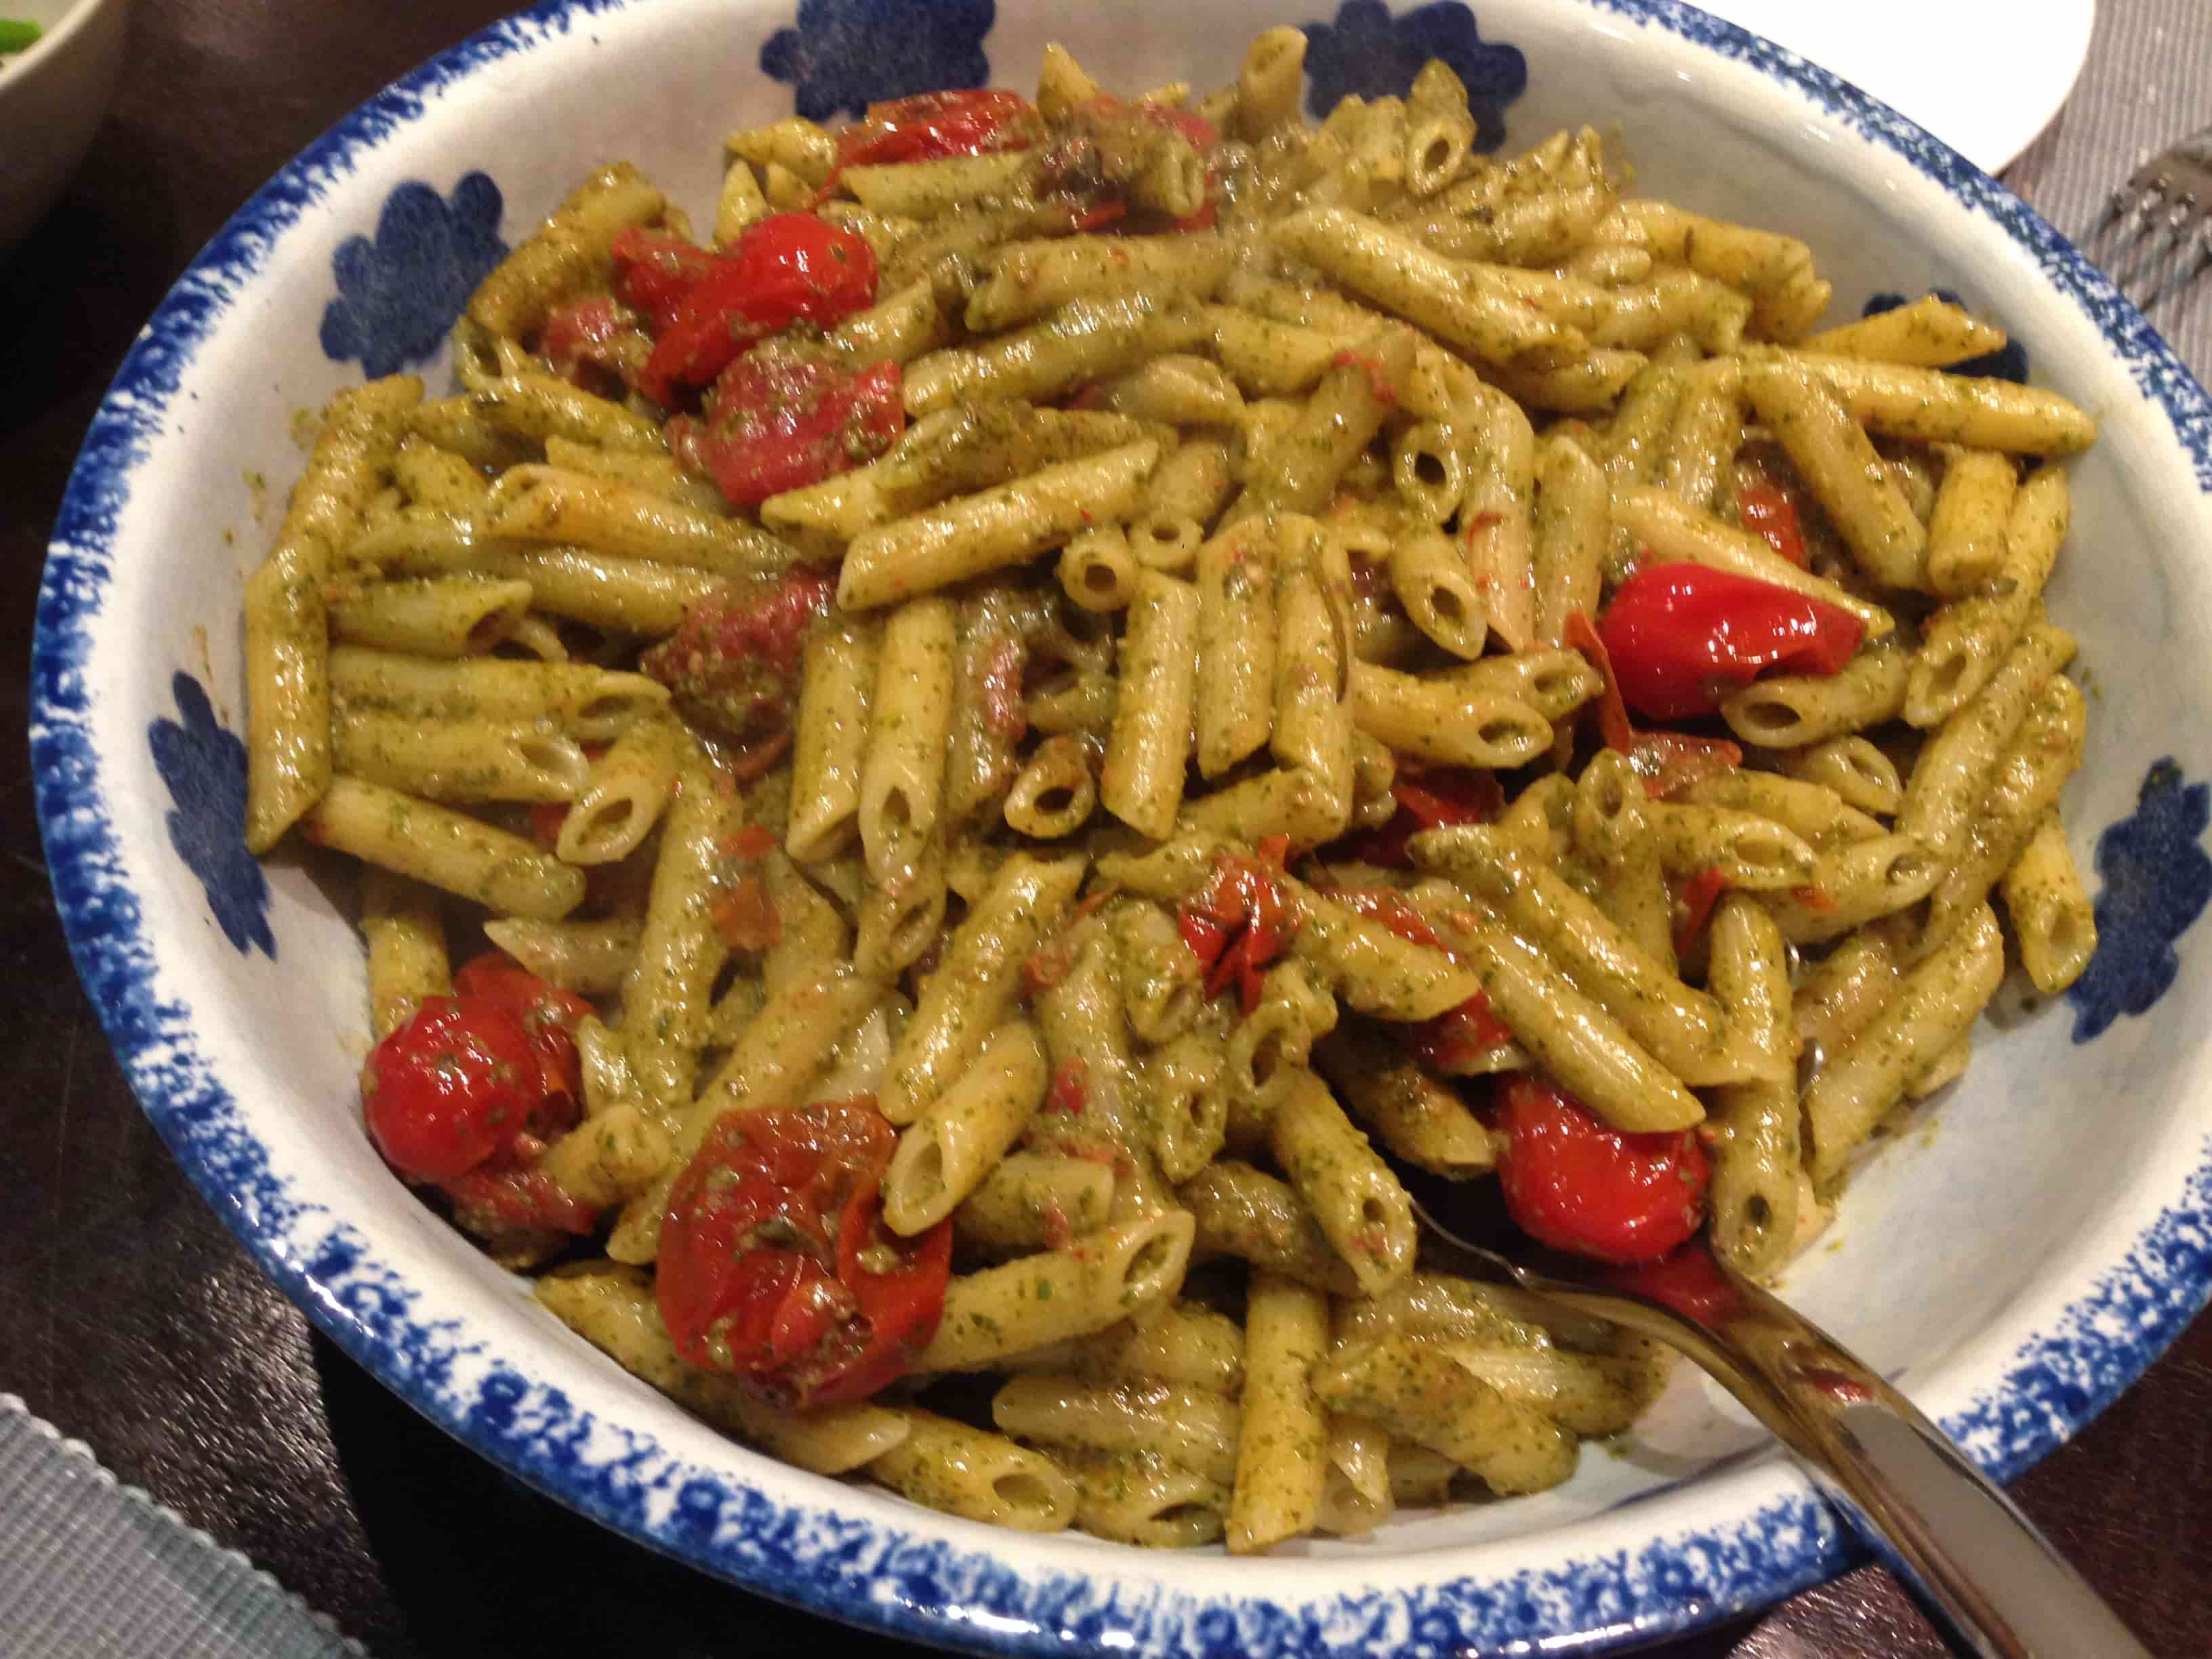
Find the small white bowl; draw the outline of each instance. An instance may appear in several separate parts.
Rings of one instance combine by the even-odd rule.
[[[2212,732],[2212,404],[2136,312],[2051,229],[1984,173],[1838,79],[1674,0],[1480,0],[1389,14],[1376,1],[1162,0],[1085,7],[1023,0],[555,0],[442,56],[349,117],[276,178],[209,246],[154,317],[98,415],[58,521],[40,599],[33,667],[32,746],[50,869],[77,963],[141,1100],[186,1170],[276,1282],[352,1355],[474,1450],[630,1537],[783,1600],[910,1638],[1000,1652],[1311,1659],[1352,1651],[1407,1656],[1642,1641],[1773,1600],[1844,1565],[1847,1545],[1804,1480],[1693,1376],[1619,1448],[1589,1448],[1571,1483],[1534,1498],[1408,1516],[1365,1540],[1314,1540],[1241,1561],[992,1530],[768,1461],[717,1435],[574,1337],[384,1169],[362,1130],[356,1085],[365,982],[354,930],[297,865],[259,868],[243,849],[240,592],[299,461],[289,417],[361,375],[410,365],[446,386],[445,326],[487,263],[608,156],[631,158],[701,217],[712,215],[722,134],[735,125],[946,84],[1028,84],[1048,40],[1061,38],[1112,88],[1225,82],[1260,28],[1332,12],[1309,58],[1322,99],[1447,52],[1514,144],[1584,121],[1620,126],[1644,191],[1807,238],[1850,318],[1879,292],[1949,288],[2014,331],[2032,374],[2101,416],[2103,440],[2075,466],[2075,526],[2051,609],[2078,637],[2091,700],[2089,759],[2064,803],[2075,852],[2099,885],[2104,947],[2071,1006],[2009,1012],[1983,1035],[1972,1071],[1859,1177],[1833,1236],[1790,1270],[1787,1294],[1904,1386],[1986,1467],[2007,1478],[2075,1431],[2150,1364],[2212,1288],[2212,973],[2193,921],[2212,893],[2205,831]]]
[[[52,204],[88,149],[112,98],[122,60],[128,0],[0,0],[0,15],[38,22],[45,33],[29,49],[0,62],[0,253],[14,246]]]

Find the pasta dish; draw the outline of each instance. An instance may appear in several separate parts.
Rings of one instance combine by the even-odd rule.
[[[708,234],[627,162],[593,173],[480,285],[455,331],[456,394],[396,374],[339,393],[245,603],[252,848],[325,848],[356,866],[371,1000],[365,1126],[386,1162],[592,1344],[696,1413],[773,1456],[988,1522],[1249,1553],[1309,1533],[1364,1534],[1404,1506],[1543,1490],[1573,1474],[1581,1441],[1624,1431],[1662,1385],[1664,1357],[1641,1340],[1553,1329],[1527,1299],[1424,1267],[1408,1189],[1429,1182],[1499,1237],[1635,1268],[1698,1250],[1769,1276],[1820,1230],[1863,1142],[1960,1072],[2008,954],[2048,994],[2082,971],[2095,930],[2056,811],[2085,740],[2070,637],[2043,609],[2091,419],[2053,392],[1948,371],[2005,343],[2002,331],[1936,297],[1823,331],[1831,292],[1803,240],[1642,197],[1593,129],[1492,159],[1449,67],[1303,123],[1303,35],[1279,27],[1254,42],[1234,86],[1115,95],[1051,47],[1035,94],[960,89],[884,103],[842,131],[793,118],[735,132]]]

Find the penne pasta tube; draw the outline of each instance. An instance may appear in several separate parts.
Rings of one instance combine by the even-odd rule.
[[[331,720],[333,757],[341,772],[390,790],[449,804],[509,801],[550,804],[572,802],[587,785],[590,765],[581,747],[550,720],[505,722],[473,719],[426,723],[416,717],[365,708],[345,707]]]
[[[1469,690],[1447,677],[1419,678],[1357,660],[1351,666],[1351,701],[1356,726],[1397,752],[1437,763],[1503,769],[1526,763],[1551,748],[1552,724],[1530,703],[1477,689]]]
[[[2047,995],[2057,995],[2080,977],[2095,952],[2098,934],[2094,915],[2056,811],[2046,811],[2002,877],[2000,888],[2024,967],[2038,990]]]
[[[1079,1498],[1073,1480],[1049,1458],[1005,1437],[911,1407],[897,1410],[907,1431],[902,1441],[869,1463],[868,1473],[914,1502],[982,1523],[1033,1532],[1063,1530],[1075,1516]]]
[[[941,1221],[970,1194],[1013,1144],[1043,1097],[1049,1075],[1043,1044],[1033,1026],[1018,1021],[1002,1026],[953,1085],[903,1132],[883,1179],[884,1220],[894,1232],[913,1237]]]
[[[1116,817],[1155,840],[1164,839],[1174,828],[1189,759],[1196,696],[1200,599],[1193,584],[1149,569],[1139,574],[1121,647],[1121,688],[1099,779],[1099,799]]]
[[[1802,347],[1808,352],[1937,368],[2003,349],[2008,339],[2004,330],[1978,320],[1959,306],[1931,295],[1805,338]]]
[[[1108,1328],[1126,1318],[1171,1301],[1180,1289],[1194,1236],[1193,1219],[1186,1211],[1170,1209],[1139,1217],[1083,1237],[1079,1249],[1049,1250],[951,1279],[946,1289],[943,1314],[933,1337],[915,1358],[918,1372],[993,1369],[1009,1356]]]
[[[2048,465],[2037,471],[2017,489],[2005,529],[2002,556],[1990,590],[1955,599],[1929,619],[1908,682],[1904,712],[1907,722],[1924,728],[1942,721],[1975,696],[1990,679],[2040,610],[2040,598],[2070,522],[2070,493],[2063,470]]]
[[[360,924],[366,945],[372,1037],[378,1042],[407,1022],[428,997],[451,995],[453,988],[444,929],[434,890],[372,865],[362,872]]]
[[[1882,465],[1865,433],[1819,377],[1797,362],[1759,360],[1745,368],[1742,391],[1838,530],[1860,569],[1885,587],[1923,589],[1928,586],[1926,530]]]
[[[1133,510],[1161,449],[1157,441],[1147,440],[1082,459],[1053,465],[1008,484],[954,500],[936,507],[860,532],[849,544],[840,580],[837,602],[847,610],[866,610],[933,592],[955,581],[1020,562],[1091,523],[1127,518]]]
[[[509,636],[532,605],[532,590],[528,581],[476,575],[453,576],[367,584],[329,606],[329,624],[333,636],[348,643],[431,657],[456,658],[486,653]]]
[[[557,921],[583,901],[583,872],[564,866],[528,841],[453,810],[357,778],[337,776],[300,825],[304,839],[484,905],[495,913]]]
[[[1972,913],[1949,939],[1899,981],[1894,993],[1863,1030],[1832,1054],[1803,1095],[1804,1122],[1812,1144],[1811,1171],[1816,1188],[1831,1188],[1844,1172],[1847,1158],[1928,1067],[1969,1031],[2002,977],[2003,957],[2001,929],[1985,905]]]
[[[2097,426],[2093,417],[2058,393],[1986,377],[1953,375],[1938,370],[1807,352],[1792,355],[1826,382],[1853,420],[1873,434],[2021,454],[2063,456],[2085,451],[2095,440]]]

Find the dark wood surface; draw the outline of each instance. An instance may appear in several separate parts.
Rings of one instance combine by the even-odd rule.
[[[137,1110],[70,967],[46,884],[21,741],[0,807],[0,953],[13,994],[0,999],[0,1158],[9,1199],[0,1209],[0,1386],[91,1447],[108,1467],[258,1563],[383,1659],[622,1650],[670,1658],[843,1646],[842,1632],[665,1564],[523,1490],[425,1424],[328,1344],[262,1279],[176,1169]],[[118,105],[66,201],[0,271],[0,605],[12,670],[0,678],[0,721],[21,733],[34,596],[46,535],[82,431],[127,343],[194,252],[257,185],[329,123],[389,80],[503,10],[497,0],[396,0],[351,6],[318,0],[142,0]],[[2156,1652],[2179,1659],[2212,1651],[2212,1322],[2201,1322],[2104,1418],[2018,1483],[2019,1500]],[[1653,1650],[1674,1659],[1917,1659],[1942,1650],[1887,1578],[1864,1570],[1748,1620]]]

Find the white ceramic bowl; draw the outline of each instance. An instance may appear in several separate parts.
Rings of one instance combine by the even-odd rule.
[[[1317,1542],[1236,1563],[989,1530],[762,1460],[708,1431],[590,1350],[400,1188],[361,1133],[356,1084],[364,981],[351,929],[299,868],[258,870],[240,848],[239,585],[274,528],[248,478],[289,479],[299,465],[288,417],[359,375],[416,361],[443,384],[442,329],[486,263],[603,157],[631,157],[701,213],[711,210],[721,133],[746,120],[833,107],[940,83],[1030,82],[1046,40],[1061,37],[1112,86],[1225,80],[1255,31],[1308,12],[1243,0],[1086,8],[992,0],[803,0],[795,29],[791,0],[559,0],[460,46],[347,118],[252,200],[185,276],[126,362],[90,436],[56,532],[38,619],[33,742],[51,868],[78,962],[147,1110],[206,1194],[276,1280],[347,1350],[471,1448],[605,1523],[716,1573],[860,1624],[950,1644],[1015,1653],[1416,1654],[1644,1638],[1759,1604],[1838,1569],[1846,1547],[1802,1479],[1689,1378],[1617,1455],[1591,1449],[1574,1482],[1540,1498],[1412,1517],[1363,1542]],[[2013,329],[2033,374],[2102,415],[2103,441],[2075,470],[2077,517],[2052,610],[2080,635],[2092,696],[2090,761],[2066,801],[2078,854],[2101,877],[2104,947],[2071,1006],[2013,1012],[1982,1039],[1972,1073],[1859,1179],[1832,1242],[1792,1269],[1787,1291],[1937,1414],[1987,1468],[2008,1476],[2064,1438],[2136,1376],[2203,1301],[2212,1269],[2211,978],[2189,926],[2212,891],[2203,775],[2212,761],[2212,407],[2137,314],[2027,209],[1956,156],[1832,77],[1671,0],[1485,0],[1407,13],[1356,0],[1311,52],[1322,96],[1450,54],[1516,142],[1585,120],[1620,125],[1646,191],[1807,237],[1851,316],[1875,292],[1949,287]]]
[[[0,62],[0,253],[13,246],[55,200],[88,148],[112,98],[122,59],[127,0],[3,0],[0,15],[36,21],[45,33],[27,51]]]

